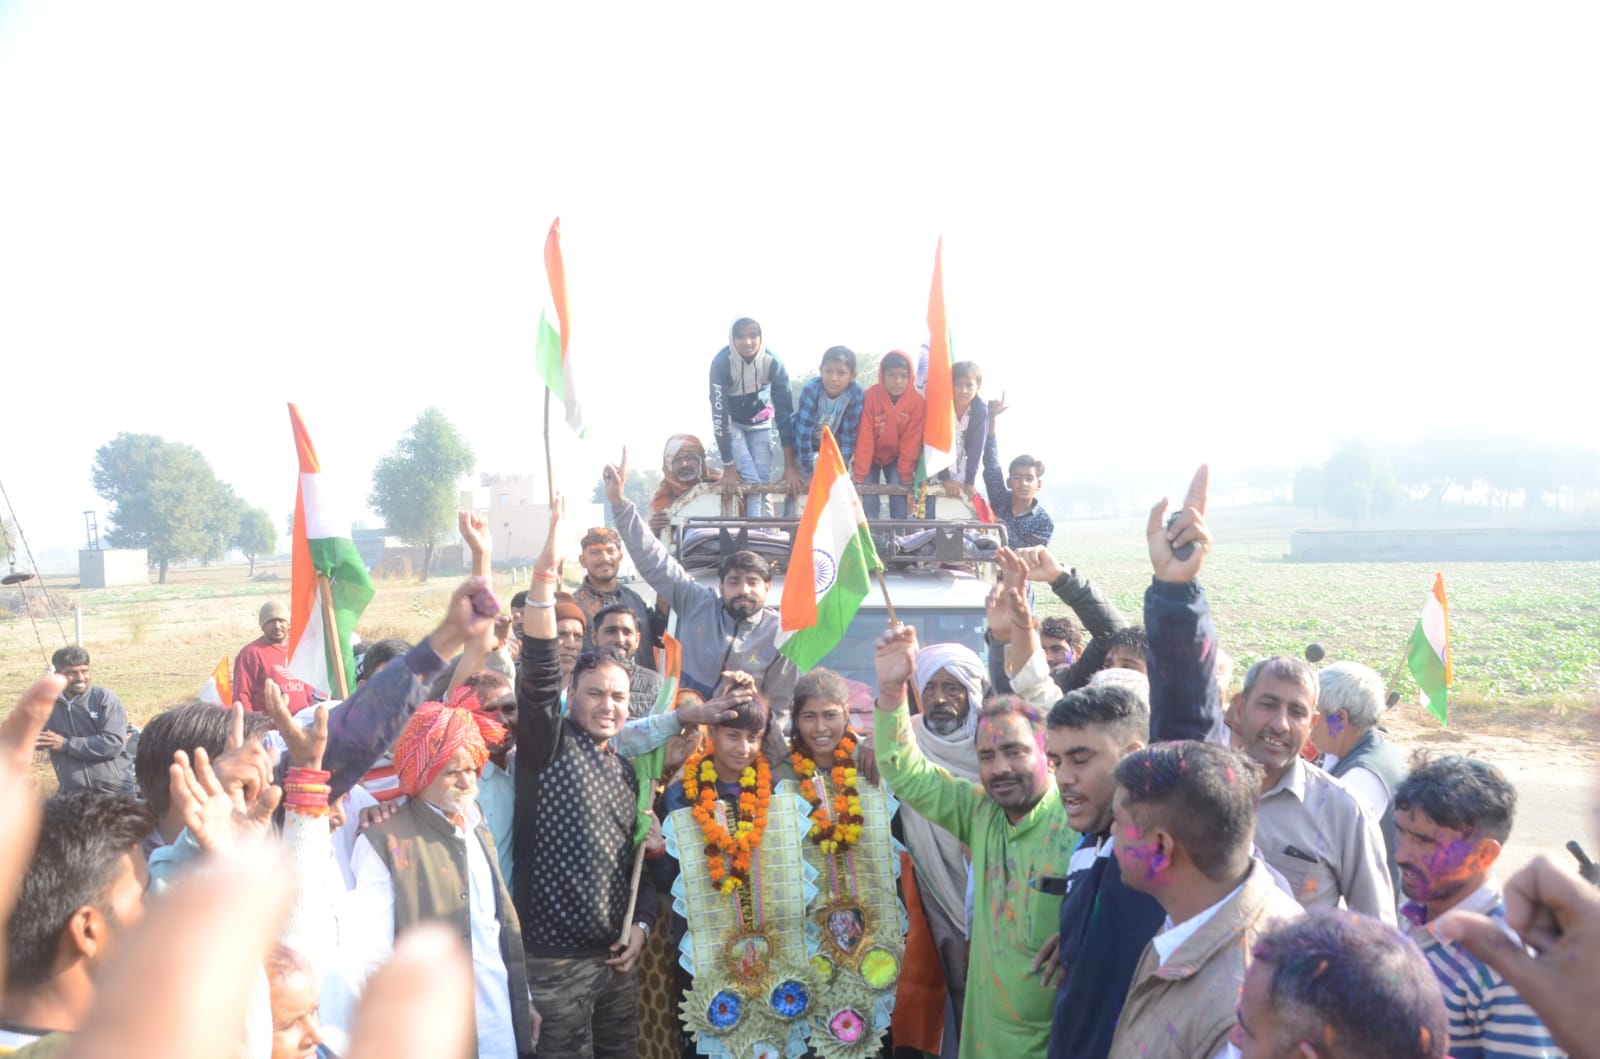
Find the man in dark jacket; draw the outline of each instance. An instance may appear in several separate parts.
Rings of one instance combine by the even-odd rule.
[[[1220,700],[1215,673],[1215,635],[1204,592],[1196,579],[1211,541],[1203,520],[1207,474],[1203,466],[1192,481],[1184,512],[1170,528],[1162,526],[1165,499],[1150,513],[1147,540],[1155,576],[1145,595],[1145,621],[1150,633],[1148,709],[1132,690],[1116,684],[1094,685],[1071,691],[1047,717],[1046,750],[1071,826],[1083,836],[1069,863],[1058,938],[1040,952],[1035,967],[1059,981],[1048,1054],[1053,1059],[1089,1059],[1108,1055],[1124,998],[1147,942],[1162,928],[1166,914],[1154,897],[1125,887],[1112,852],[1111,818],[1117,764],[1150,741],[1216,739],[1222,730]],[[1192,542],[1196,547],[1187,560],[1176,559],[1173,549]]]
[[[123,793],[133,791],[132,759],[127,748],[128,723],[125,708],[116,695],[105,687],[90,685],[90,655],[81,645],[59,648],[51,658],[55,671],[68,681],[35,745],[48,751],[61,791],[85,790],[109,793]]]

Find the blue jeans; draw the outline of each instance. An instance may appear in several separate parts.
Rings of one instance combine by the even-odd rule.
[[[735,465],[742,481],[750,483],[773,482],[772,435],[771,420],[755,425],[733,422],[731,439]],[[756,518],[771,517],[772,510],[769,497],[753,495],[745,498],[747,517]]]
[[[902,484],[897,462],[888,465],[870,467],[863,484],[869,485],[881,483],[887,485],[895,485]],[[908,498],[901,495],[891,495],[889,499],[890,519],[907,519]],[[880,497],[876,495],[866,495],[861,498],[864,511],[869,519],[877,519],[880,515]]]

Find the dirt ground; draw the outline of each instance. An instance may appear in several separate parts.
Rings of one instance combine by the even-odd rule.
[[[1422,707],[1402,705],[1385,717],[1385,726],[1404,748],[1423,748],[1435,754],[1462,754],[1488,761],[1501,769],[1518,790],[1518,805],[1512,832],[1497,869],[1502,879],[1545,850],[1562,851],[1567,841],[1576,839],[1593,859],[1600,860],[1600,794],[1595,785],[1600,776],[1600,720],[1586,714],[1570,713],[1564,718],[1477,723],[1470,729],[1438,726],[1430,716],[1418,716]]]

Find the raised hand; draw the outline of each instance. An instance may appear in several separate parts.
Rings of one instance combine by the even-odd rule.
[[[996,555],[996,560],[1002,571],[1004,587],[1010,589],[1022,589],[1029,570],[1029,563],[1020,553],[1009,548],[1000,548]]]
[[[429,643],[440,657],[446,659],[452,658],[468,642],[482,635],[491,628],[500,608],[487,580],[482,577],[469,577],[456,588],[446,606],[444,620],[429,637]]]
[[[1047,546],[1032,546],[1018,549],[1017,553],[1027,565],[1026,579],[1032,581],[1052,583],[1066,572]]]
[[[1155,577],[1164,582],[1181,583],[1193,581],[1198,575],[1213,542],[1203,518],[1206,506],[1209,470],[1203,463],[1195,473],[1184,500],[1183,509],[1170,527],[1164,526],[1164,517],[1169,503],[1165,497],[1151,509],[1147,525],[1147,544]],[[1178,559],[1173,549],[1193,543],[1194,549],[1187,559]]]
[[[560,493],[555,493],[552,498],[551,509],[546,540],[540,554],[535,560],[534,569],[535,573],[553,573],[557,570],[562,524],[565,517],[565,505],[564,496]],[[608,466],[606,470],[608,496],[610,490],[609,477],[616,468]],[[626,459],[624,449],[623,470],[619,473],[625,473]]]
[[[236,703],[232,707],[229,730],[224,753],[208,766],[214,769],[215,776],[231,797],[237,795],[241,809],[256,802],[272,784],[273,763],[271,756],[259,740],[244,741],[243,705]]]
[[[491,551],[492,543],[488,522],[481,514],[469,511],[458,511],[458,531],[466,543],[473,556],[486,555]]]
[[[997,643],[1009,643],[1013,632],[1010,609],[1001,602],[1001,596],[1004,591],[1004,584],[998,583],[992,586],[986,598],[985,609],[987,626],[991,639]]]
[[[1481,914],[1456,910],[1439,917],[1433,928],[1442,938],[1462,946],[1498,972],[1543,1021],[1557,1043],[1573,1055],[1594,1055],[1593,1046],[1600,1041],[1600,1008],[1595,1004],[1594,989],[1600,950],[1600,889],[1586,882],[1553,854],[1546,852],[1515,874],[1505,883],[1505,927],[1512,929],[1537,955],[1530,956],[1499,924]]]
[[[207,1059],[236,1053],[250,995],[269,947],[279,938],[293,894],[293,873],[270,849],[258,848],[222,857],[212,871],[189,873],[163,900],[152,903],[145,921],[130,932],[99,982],[87,1020],[63,1053],[69,1059],[92,1059],[112,1055],[136,1059]],[[472,971],[466,947],[440,924],[422,924],[398,938],[393,956],[370,978],[355,1016],[347,1059],[421,1059],[462,1054],[469,1044],[472,1021]]]
[[[275,682],[269,679],[264,684],[265,707],[274,724],[275,728],[286,744],[290,766],[319,771],[328,738],[328,713],[326,705],[320,704],[316,707],[312,726],[304,727],[298,725],[288,707],[288,699]]]
[[[911,679],[914,672],[918,646],[915,627],[900,623],[891,624],[875,644],[874,661],[878,690],[876,704],[880,709],[895,710],[906,698],[905,684]]]
[[[1008,407],[1004,390],[1002,390],[1000,396],[996,398],[989,399],[987,403],[988,407],[990,422],[993,423],[994,419],[1006,411]]]
[[[37,739],[66,683],[65,678],[57,673],[38,679],[24,692],[0,727],[0,818],[7,822],[0,830],[0,923],[8,920],[36,842],[41,812],[41,801],[30,774]],[[0,995],[4,995],[4,936],[0,933]]]
[[[282,798],[282,789],[268,783],[254,799],[245,799],[242,786],[225,784],[211,767],[208,751],[200,747],[195,750],[192,766],[188,754],[182,750],[176,751],[169,772],[171,800],[179,809],[185,825],[203,851],[216,852],[231,850],[240,844],[260,840],[270,833],[272,817]]]
[[[619,464],[605,466],[602,473],[604,490],[608,501],[613,505],[621,503],[624,498],[623,490],[626,481],[628,464],[626,447],[623,447]]]

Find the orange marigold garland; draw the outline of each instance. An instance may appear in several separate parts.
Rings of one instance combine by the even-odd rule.
[[[854,738],[847,733],[835,747],[830,775],[834,793],[831,803],[832,813],[824,806],[815,781],[818,766],[811,757],[797,748],[791,752],[790,759],[800,783],[800,791],[813,808],[809,816],[812,823],[807,837],[825,854],[844,853],[860,839],[864,822],[860,800],[857,793],[858,775],[853,756],[856,746]]]
[[[739,788],[733,832],[718,821],[716,812],[718,772],[707,744],[686,761],[683,774],[684,792],[704,838],[708,873],[723,894],[749,893],[753,856],[758,850],[766,828],[772,787],[770,769],[765,755],[758,755],[754,766],[745,768],[739,778]]]

